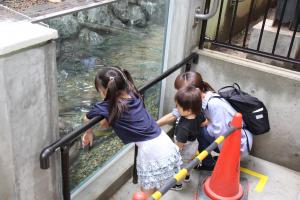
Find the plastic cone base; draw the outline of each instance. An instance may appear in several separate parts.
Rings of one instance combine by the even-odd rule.
[[[211,173],[205,173],[205,170],[203,174],[202,172],[199,176],[199,180],[198,187],[196,194],[196,198],[193,199],[195,200],[211,200],[205,193],[204,188],[204,184],[206,180],[210,174]],[[243,195],[241,199],[242,200],[248,200],[249,187],[249,183],[247,179],[248,178],[242,177],[241,176],[240,183],[242,185],[243,191]]]
[[[208,177],[205,181],[203,187],[205,194],[209,197],[214,200],[240,200],[242,198],[243,194],[243,189],[241,185],[240,183],[239,185],[239,190],[236,195],[229,197],[224,197],[219,195],[215,193],[211,190],[210,185],[209,187],[211,177]]]

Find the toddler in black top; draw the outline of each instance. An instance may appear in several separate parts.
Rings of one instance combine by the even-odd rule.
[[[193,86],[188,86],[181,89],[176,93],[175,98],[176,106],[181,116],[177,125],[175,129],[175,144],[179,147],[183,162],[183,164],[189,163],[194,157],[198,149],[198,145],[197,136],[200,132],[200,127],[205,126],[207,122],[201,109],[201,94],[199,89]],[[189,181],[190,177],[188,173],[184,181]]]

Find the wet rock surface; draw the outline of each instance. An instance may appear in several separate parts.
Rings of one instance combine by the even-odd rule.
[[[77,156],[74,160],[70,169],[71,176],[70,177],[70,187],[73,189],[81,183],[85,179],[98,169],[102,167],[107,161],[121,149],[123,145],[121,141],[113,134],[96,138],[95,137],[94,146],[89,150],[82,150],[79,145],[75,146],[77,149]]]

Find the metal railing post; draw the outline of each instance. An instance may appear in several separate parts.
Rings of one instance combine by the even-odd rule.
[[[69,146],[67,145],[62,147],[61,148],[61,158],[62,172],[63,194],[63,199],[66,200],[70,200],[70,192],[69,175],[69,165],[70,167],[69,158]]]
[[[133,178],[133,184],[137,184],[138,183],[137,168],[137,160],[138,148],[136,144],[134,147],[134,157],[133,172],[133,176],[132,174]]]
[[[207,23],[207,19],[204,19],[202,22],[201,32],[200,37],[199,45],[199,49],[203,49],[204,47],[205,39],[206,31]],[[212,0],[206,0],[205,5],[204,14],[207,14],[209,12],[210,2]]]

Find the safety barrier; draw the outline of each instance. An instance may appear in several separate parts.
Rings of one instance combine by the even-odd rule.
[[[148,200],[158,200],[169,190],[177,183],[178,183],[184,179],[187,174],[189,170],[193,169],[196,166],[201,163],[201,161],[205,159],[214,149],[218,147],[218,145],[222,143],[226,137],[227,137],[236,130],[239,129],[238,127],[230,126],[228,130],[221,136],[220,136],[211,144],[204,150],[186,166],[178,172],[175,176],[168,180],[164,186],[163,186],[151,196]]]

